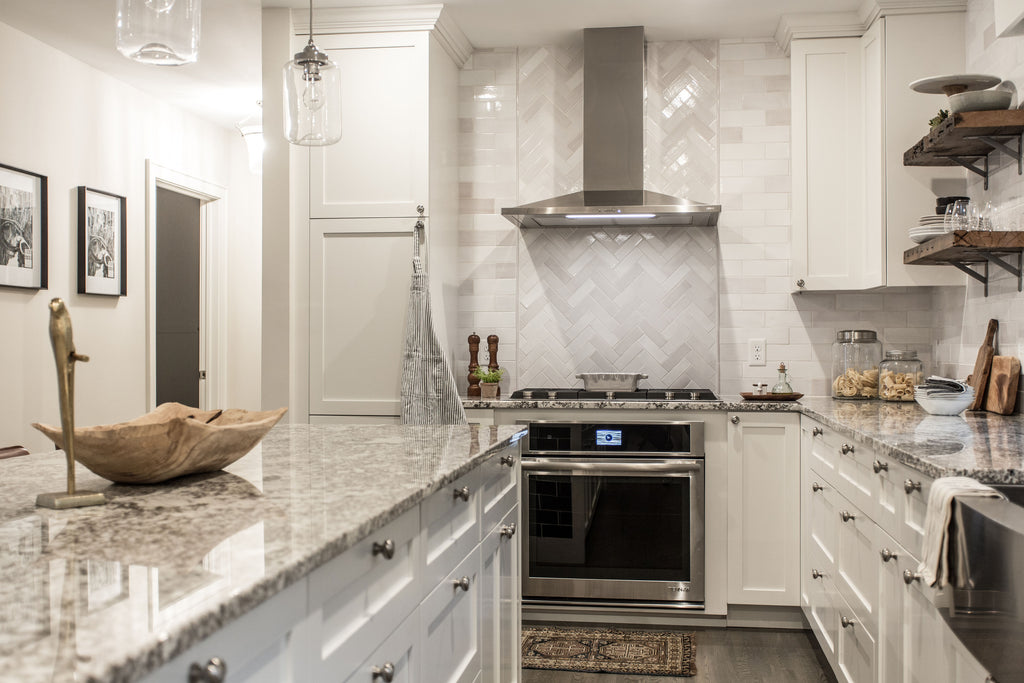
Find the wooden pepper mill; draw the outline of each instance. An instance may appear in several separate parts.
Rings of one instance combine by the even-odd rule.
[[[475,332],[468,336],[470,359],[468,370],[469,370],[468,377],[469,385],[467,391],[467,397],[481,398],[480,380],[475,374],[476,367],[479,367],[478,356],[479,350],[480,338]]]
[[[487,336],[489,358],[488,369],[495,372],[499,367],[497,359],[497,354],[499,339],[498,335],[491,335]],[[500,385],[497,389],[497,397],[500,397]]]

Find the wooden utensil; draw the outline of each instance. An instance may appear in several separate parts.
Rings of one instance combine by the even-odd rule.
[[[1014,411],[1021,368],[1021,364],[1019,358],[1008,356],[993,356],[985,403],[985,410],[1002,415],[1008,415]]]
[[[988,379],[994,354],[994,341],[996,332],[998,328],[998,320],[990,319],[984,341],[979,350],[973,372],[968,381],[975,390],[975,399],[968,410],[980,410],[984,404],[984,399],[988,383]]]

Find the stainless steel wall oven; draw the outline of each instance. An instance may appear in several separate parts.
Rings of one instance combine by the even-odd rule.
[[[523,522],[527,532],[523,548],[523,593],[525,603],[597,604],[622,606],[653,605],[700,609],[704,604],[704,424],[700,422],[571,422],[531,421],[523,455]]]

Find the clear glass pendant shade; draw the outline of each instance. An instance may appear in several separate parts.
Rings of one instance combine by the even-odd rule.
[[[200,34],[200,12],[201,0],[117,0],[116,42],[118,51],[129,58],[142,63],[158,65],[178,65],[196,62],[198,57]]]
[[[307,47],[284,66],[284,115],[285,135],[291,143],[310,146],[321,146],[336,143],[341,137],[342,105],[340,74],[338,67],[316,48],[311,39]]]

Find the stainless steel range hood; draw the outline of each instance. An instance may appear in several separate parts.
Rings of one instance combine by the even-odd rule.
[[[502,215],[522,228],[553,227],[583,227],[587,225],[650,226],[716,226],[721,206],[689,201],[644,189],[645,67],[644,27],[584,29],[584,108],[583,191],[501,210]]]

